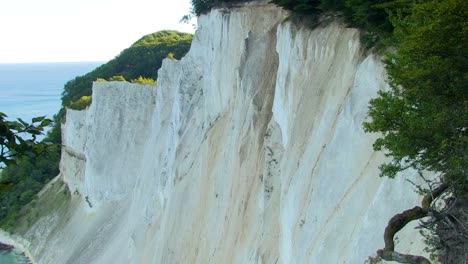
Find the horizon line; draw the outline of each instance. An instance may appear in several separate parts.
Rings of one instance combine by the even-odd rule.
[[[47,64],[58,63],[56,64],[63,63],[106,63],[110,60],[90,60],[88,61],[40,61],[22,62],[0,62],[0,64]]]

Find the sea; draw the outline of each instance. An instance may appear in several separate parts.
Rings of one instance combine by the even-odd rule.
[[[9,119],[23,118],[25,122],[30,122],[33,117],[46,115],[50,119],[60,108],[61,102],[60,100],[64,85],[68,81],[78,76],[83,75],[88,72],[103,64],[102,62],[71,62],[69,63],[31,63],[9,64],[0,64],[0,112],[7,114]]]
[[[1,250],[0,251],[0,264],[28,264],[30,263],[28,259],[19,251],[15,249],[7,251]]]
[[[43,116],[52,119],[61,107],[61,97],[65,83],[70,80],[87,73],[104,63],[105,62],[68,62],[66,63],[36,63],[0,64],[0,111],[8,115],[7,120],[15,120],[19,117],[30,124],[32,117]],[[5,251],[0,250],[0,264],[18,264],[29,263],[27,259],[19,252],[15,250]]]

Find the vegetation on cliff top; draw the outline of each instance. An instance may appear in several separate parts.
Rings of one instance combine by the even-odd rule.
[[[375,42],[380,35],[386,35],[392,31],[393,27],[388,15],[384,8],[379,7],[378,5],[394,1],[388,0],[272,0],[270,1],[288,10],[292,11],[293,15],[304,16],[311,18],[318,18],[319,15],[325,12],[341,12],[351,25],[367,30],[369,34],[369,42]],[[243,2],[248,2],[251,0],[191,0],[192,4],[192,13],[195,15],[205,14],[215,7]],[[401,0],[397,2],[403,2],[408,0]]]
[[[45,184],[58,175],[61,146],[61,133],[60,124],[63,119],[65,108],[84,109],[91,103],[91,93],[92,83],[100,78],[110,79],[114,76],[121,76],[125,79],[134,82],[148,84],[153,84],[157,78],[157,71],[168,54],[172,53],[175,58],[181,58],[188,52],[192,38],[192,34],[166,30],[144,36],[130,47],[121,52],[116,58],[86,74],[78,77],[66,83],[62,98],[62,108],[55,117],[54,125],[43,141],[53,143],[44,154],[34,157],[24,156],[21,160],[11,159],[6,163],[12,163],[1,172],[0,187],[4,187],[0,193],[0,228],[12,230],[25,211],[24,207],[33,200]],[[49,121],[40,120],[40,125],[48,125]],[[36,134],[36,129],[30,131]],[[3,122],[0,122],[1,131]]]
[[[114,76],[121,76],[127,80],[137,79],[141,76],[157,80],[157,70],[161,67],[162,61],[170,53],[174,54],[175,58],[179,59],[187,53],[190,47],[192,39],[192,35],[187,33],[182,33],[175,31],[165,30],[144,36],[136,42],[130,47],[121,52],[116,58],[88,73],[83,76],[79,76],[65,84],[64,91],[62,97],[62,106],[67,107],[74,101],[78,100],[83,96],[90,96],[91,92],[92,82],[97,80],[98,78],[109,79]]]

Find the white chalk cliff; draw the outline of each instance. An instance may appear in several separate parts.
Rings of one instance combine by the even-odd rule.
[[[362,263],[383,246],[383,231],[391,216],[419,203],[420,199],[402,176],[394,180],[379,178],[379,166],[385,159],[383,153],[373,151],[372,144],[377,135],[365,134],[361,125],[366,116],[368,102],[379,90],[386,88],[384,67],[379,57],[365,52],[359,41],[359,32],[331,19],[314,29],[301,28],[288,21],[288,13],[273,5],[258,2],[230,9],[217,9],[200,17],[190,52],[180,61],[166,59],[160,69],[157,87],[119,82],[94,83],[92,105],[85,111],[68,110],[63,130],[63,147],[60,179],[68,185],[72,196],[67,215],[52,214],[39,220],[23,237],[30,241],[29,250],[36,263],[285,263]],[[397,250],[420,254],[424,246],[410,227],[400,234]]]

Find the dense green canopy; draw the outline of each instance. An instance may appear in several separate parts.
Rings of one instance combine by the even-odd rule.
[[[458,191],[466,191],[468,176],[468,75],[467,71],[468,67],[468,4],[465,0],[419,1],[405,5],[400,5],[391,9],[391,21],[395,28],[393,39],[392,52],[387,53],[386,64],[392,90],[380,92],[379,97],[371,101],[369,114],[372,119],[365,124],[366,131],[379,132],[384,135],[374,143],[377,150],[386,150],[392,161],[382,166],[382,175],[394,177],[397,172],[409,167],[422,171],[427,170],[443,174],[446,181],[453,184]]]

